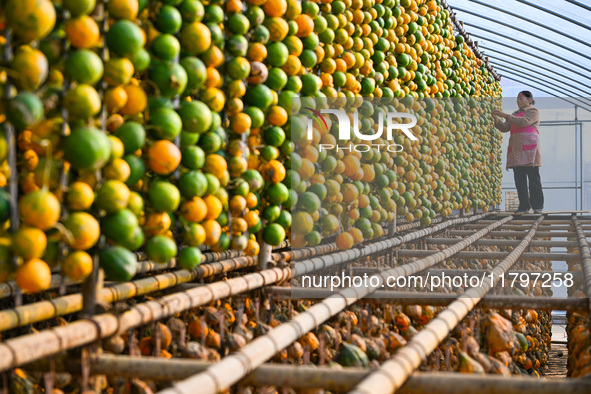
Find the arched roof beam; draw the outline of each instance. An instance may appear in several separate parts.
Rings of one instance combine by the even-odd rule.
[[[575,105],[591,113],[591,109],[584,104],[578,103],[567,98],[561,97],[556,92],[561,92],[559,87],[558,89],[555,85],[542,83],[538,81],[525,77],[521,75],[507,70],[502,72],[501,77],[505,76],[510,79],[524,84],[529,85],[539,90],[552,95],[557,98],[561,99],[573,105]],[[554,90],[555,92],[548,91],[542,87]]]
[[[589,99],[583,97],[576,92],[566,88],[562,86],[563,82],[552,78],[548,78],[555,82],[552,82],[547,79],[543,79],[538,75],[531,74],[518,69],[503,65],[497,67],[508,70],[518,73],[543,81],[547,83],[551,83],[555,86],[560,86],[562,90],[566,93],[570,93],[571,94],[570,98],[575,99],[588,105],[591,105],[591,102],[584,101]],[[543,74],[541,74],[543,78]]]
[[[553,32],[570,39],[588,47],[591,47],[590,43],[577,37],[570,35],[548,26],[544,24],[528,18],[522,16],[507,10],[494,6],[489,3],[482,2],[477,0],[470,0],[470,3],[474,3],[503,13],[504,15],[508,15],[543,28]]]
[[[487,16],[468,10],[458,7],[454,7],[454,9],[492,22],[509,28],[513,30],[518,31],[546,42],[552,45],[557,46],[570,52],[572,52],[589,60],[591,60],[591,56],[579,51],[575,50],[555,41],[520,28],[501,21],[496,20]],[[475,26],[467,22],[463,21],[466,26],[474,27]],[[482,30],[486,30],[483,27]],[[502,34],[496,33],[494,33],[500,35]]]
[[[582,89],[565,81],[564,80],[548,76],[546,77],[555,81],[563,83],[568,86],[574,89],[580,90],[583,93],[578,95],[582,98],[585,98],[589,97],[589,92]],[[489,57],[513,66],[520,67],[521,65],[517,63],[491,55]],[[556,72],[540,66],[530,63],[531,64],[538,67],[551,72]],[[540,72],[536,70],[530,69],[531,71],[545,75]],[[569,81],[573,81],[571,78],[565,78]]]
[[[591,11],[591,6],[584,4],[578,1],[572,0],[566,0],[567,2],[575,5],[585,9],[589,11]]]
[[[516,75],[509,72],[505,73],[504,71],[501,76],[509,79],[515,81],[519,82],[526,85],[530,85],[536,89],[551,95],[559,99],[567,102],[573,105],[591,112],[587,107],[581,106],[581,104],[562,97],[557,96],[556,94],[550,91],[540,87],[538,82],[527,79],[521,79],[513,75]],[[530,84],[530,82],[535,84],[535,86]],[[551,89],[556,89],[551,87],[547,87]],[[547,86],[546,84],[542,86]]]
[[[564,69],[564,66],[560,64],[534,54],[529,53],[507,45],[502,46],[507,47],[529,56],[539,59],[550,64],[552,64],[560,68],[560,69]],[[480,48],[487,51],[490,51],[510,57],[528,64],[537,65],[535,64],[523,59],[506,53],[490,47],[482,45]],[[585,78],[585,79],[589,79],[587,75],[574,70],[568,70],[568,71],[581,76]],[[581,81],[570,78],[572,80],[585,85],[591,88],[591,85],[586,85]],[[502,45],[495,41],[489,40],[480,36],[475,36],[489,41]],[[484,57],[487,57],[486,53],[483,53]],[[536,65],[541,68],[542,66]]]
[[[570,23],[574,24],[583,28],[587,30],[591,30],[591,28],[587,25],[581,22],[565,16],[536,4],[534,4],[524,0],[516,0],[516,1],[537,9],[552,15],[558,18],[565,20]],[[591,10],[591,8],[588,9]]]
[[[527,43],[516,38],[504,35],[482,27],[476,25],[466,24],[467,25],[484,31],[507,39],[513,41],[517,42],[525,46],[530,48],[544,53],[548,55],[562,60],[566,62],[567,64],[576,66],[590,73],[591,73],[591,69],[577,63],[575,63],[568,59],[550,52],[538,47],[532,47],[531,44]],[[493,42],[503,46],[512,47],[504,43],[500,42],[493,39],[482,36],[472,33],[470,33],[471,36],[479,38]],[[524,52],[524,50],[519,50],[520,52]],[[515,49],[514,47],[511,48]]]

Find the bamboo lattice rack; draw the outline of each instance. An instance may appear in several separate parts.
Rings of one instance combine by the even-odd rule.
[[[184,379],[162,393],[189,393],[200,387],[199,392],[215,392],[236,384],[270,384],[268,380],[275,368],[283,368],[287,385],[294,387],[313,387],[345,392],[356,387],[356,392],[426,392],[432,389],[435,379],[441,379],[443,386],[453,385],[460,392],[469,392],[473,385],[494,382],[490,392],[548,392],[552,391],[585,392],[591,389],[591,383],[577,379],[560,380],[547,384],[524,378],[496,379],[490,376],[466,379],[466,375],[413,373],[425,355],[429,354],[469,311],[476,308],[516,308],[546,310],[563,310],[589,313],[589,298],[563,298],[508,296],[488,294],[492,286],[484,285],[459,294],[435,294],[422,292],[383,291],[376,288],[362,289],[343,289],[331,293],[322,289],[306,290],[306,299],[312,291],[319,302],[305,312],[282,324],[216,363],[198,363],[182,360],[153,360],[103,355],[93,366],[92,373],[109,375],[121,368],[108,368],[107,365],[127,365],[133,372],[135,367],[165,371],[177,370],[161,376],[167,380]],[[554,221],[552,216],[540,216],[534,221],[512,216],[475,215],[452,218],[424,228],[412,223],[399,226],[396,233],[349,251],[338,251],[333,244],[299,250],[278,250],[271,256],[277,267],[245,274],[240,271],[257,263],[248,257],[222,255],[210,257],[211,262],[202,265],[195,271],[174,270],[174,264],[169,264],[168,271],[131,282],[105,287],[103,301],[109,302],[154,293],[156,297],[151,301],[137,304],[120,314],[105,313],[74,322],[68,325],[10,339],[0,344],[0,369],[4,371],[72,349],[151,323],[217,299],[242,295],[259,288],[276,299],[298,299],[298,291],[285,286],[288,280],[303,274],[337,267],[372,256],[387,256],[386,261],[392,266],[351,268],[356,275],[401,276],[445,273],[452,276],[492,273],[496,281],[503,272],[531,275],[550,273],[546,271],[512,270],[511,266],[518,260],[536,260],[581,262],[583,271],[573,271],[573,277],[582,281],[587,295],[591,286],[591,256],[584,232],[588,220],[572,216],[568,225],[562,217]],[[440,313],[404,347],[377,370],[329,372],[330,378],[322,378],[321,370],[314,372],[304,367],[282,367],[264,364],[275,354],[290,345],[299,337],[354,303],[369,296],[382,304],[447,306],[446,310]],[[6,330],[79,310],[79,300],[72,309],[59,310],[59,303],[43,302],[0,312],[0,328]],[[497,262],[492,270],[437,268],[438,264],[452,257]],[[222,273],[235,273],[231,279],[194,286],[179,285]],[[535,253],[526,251],[535,246],[578,248],[578,253]],[[485,245],[510,248],[503,252],[469,251],[471,247]],[[47,304],[53,311],[35,317],[35,312]],[[442,249],[401,249],[407,245]],[[157,292],[167,288],[168,295],[158,298]],[[572,240],[553,240],[563,237],[566,231]],[[496,238],[500,233],[513,239]],[[76,293],[63,297],[82,297]],[[146,274],[154,267],[146,265]],[[519,226],[528,231],[514,231]],[[230,258],[215,262],[216,258]],[[12,314],[17,317],[6,320]]]

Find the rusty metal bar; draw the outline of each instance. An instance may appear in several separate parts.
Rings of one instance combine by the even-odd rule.
[[[586,311],[589,307],[589,300],[585,298],[563,298],[541,297],[486,295],[474,308],[505,308],[526,309],[547,310]],[[461,295],[457,294],[426,292],[389,291],[383,290],[371,294],[372,302],[378,304],[401,305],[416,305],[447,306],[458,299]],[[292,300],[317,298],[317,299],[329,297],[335,293],[329,289],[309,289],[272,286],[267,289],[276,299],[288,299]]]
[[[456,300],[450,304],[446,310],[440,313],[433,319],[404,346],[396,352],[392,358],[381,365],[379,369],[367,377],[354,388],[351,393],[360,394],[391,393],[398,389],[419,366],[422,360],[428,356],[445,338],[449,333],[453,329],[499,280],[500,276],[507,272],[525,250],[533,239],[539,225],[543,219],[541,215],[520,244],[510,254],[491,271],[493,279],[490,283],[486,281],[479,287],[469,289]]]
[[[473,375],[450,372],[414,373],[401,388],[400,393],[428,394],[439,393],[461,394],[474,392],[474,387],[478,387],[480,393],[489,394],[554,394],[558,392],[577,393],[588,393],[591,388],[591,381],[584,379],[543,380],[526,377],[501,378],[494,375]],[[322,366],[315,366],[264,364],[239,382],[244,385],[267,385],[300,389],[322,388],[332,392],[346,392],[371,373],[371,370],[360,368],[348,368],[338,369]],[[91,374],[160,381],[171,380],[179,380],[203,371],[214,363],[205,361],[182,359],[166,359],[151,357],[137,357],[105,355],[95,358],[91,364]],[[58,364],[56,371],[78,374],[81,369],[79,360],[68,360],[65,368]],[[50,368],[45,365],[41,365],[34,369],[44,371]]]
[[[579,261],[580,257],[579,254],[569,253],[549,253],[527,252],[522,254],[520,259],[525,260],[541,260],[564,261]],[[454,258],[479,259],[502,259],[506,257],[509,252],[495,252],[473,251],[463,251],[454,256]],[[398,256],[403,258],[428,256],[433,251],[429,250],[410,250],[400,249],[398,252]]]
[[[311,307],[305,312],[299,314],[291,320],[276,327],[267,334],[257,338],[240,350],[228,356],[205,371],[175,384],[172,388],[162,391],[161,394],[184,394],[193,393],[198,389],[200,393],[216,393],[234,384],[249,373],[261,365],[275,354],[288,346],[305,333],[327,320],[358,300],[371,294],[379,288],[388,276],[407,276],[428,268],[442,261],[468,246],[494,229],[509,221],[513,217],[509,216],[492,224],[486,229],[481,230],[452,246],[441,251],[435,252],[430,257],[387,270],[375,276],[380,280],[376,287],[349,288],[338,292]],[[387,250],[391,240],[373,243],[365,248],[373,249],[372,254],[381,251],[382,244]],[[296,270],[297,262],[293,269],[295,278],[295,271],[302,273],[315,271],[314,265],[302,265]],[[473,221],[474,217],[456,219],[456,223],[468,222]],[[322,263],[322,268],[330,267],[330,262]],[[415,233],[421,233],[425,230],[420,230]],[[433,227],[440,228],[441,224]]]
[[[575,241],[555,241],[537,240],[533,240],[530,245],[532,247],[575,247],[579,244]],[[481,239],[472,245],[479,246],[516,246],[521,242],[518,240],[492,239]],[[452,244],[457,242],[458,238],[428,238],[424,240],[428,244]]]

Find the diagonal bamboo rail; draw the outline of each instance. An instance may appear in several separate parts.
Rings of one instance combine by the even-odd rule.
[[[499,280],[500,276],[507,272],[525,250],[536,234],[537,228],[545,216],[540,216],[521,243],[501,262],[492,270],[493,278],[491,282],[486,281],[479,287],[469,289],[446,309],[435,317],[404,346],[396,352],[392,358],[381,365],[379,369],[375,371],[356,386],[352,393],[357,394],[391,393],[400,388],[412,373],[429,354],[436,349],[449,333],[453,329]]]
[[[572,231],[573,229],[572,225],[543,224],[539,226],[539,231]],[[513,224],[508,224],[502,227],[501,230],[529,230],[532,224],[528,224],[519,225]],[[484,228],[486,224],[469,224],[464,226],[465,229],[472,229],[472,230]],[[584,230],[590,230],[589,225],[584,225]]]
[[[445,229],[451,225],[455,225],[475,221],[487,216],[485,215],[476,215],[471,217],[455,219],[432,226],[397,237],[371,243],[361,248],[347,250],[334,255],[334,258],[326,258],[322,257],[294,263],[292,266],[294,279],[307,273],[324,269],[340,264],[345,261],[350,261],[362,257],[381,252],[401,245],[405,243],[417,240]],[[502,219],[503,222],[510,221],[511,216]],[[473,232],[472,234],[478,234]]]
[[[558,232],[544,231],[540,231],[536,233],[536,237],[549,237],[562,238],[575,237],[576,233],[573,231],[564,231]],[[491,237],[521,237],[527,234],[526,228],[524,231],[515,231],[511,230],[505,231],[495,231],[490,234]],[[474,230],[454,230],[450,231],[449,235],[454,236],[465,236],[471,234]],[[584,236],[591,236],[591,232],[586,232]]]
[[[216,282],[134,306],[124,313],[118,316],[108,313],[79,320],[67,326],[54,328],[12,339],[0,344],[0,372],[45,357],[70,349],[82,346],[102,338],[124,333],[129,329],[147,324],[213,301],[261,288],[272,284],[281,283],[291,278],[292,268],[273,268],[224,281]],[[414,232],[424,236],[453,225],[480,219],[486,215],[477,215],[451,220],[444,223]],[[322,260],[333,261],[332,266],[356,258],[357,252],[343,251],[327,256],[323,256]],[[299,273],[313,272],[318,264],[295,263]],[[369,244],[363,250],[380,251],[375,245]],[[377,241],[383,248],[390,242]],[[507,221],[510,217],[502,220]]]
[[[590,301],[586,298],[566,298],[487,295],[474,308],[511,308],[515,309],[560,310],[575,312],[588,311]],[[377,304],[416,305],[447,306],[460,298],[460,294],[424,292],[384,291],[376,291],[372,296],[372,303]],[[327,289],[310,289],[300,290],[288,287],[272,286],[268,288],[269,293],[281,299],[298,300],[296,299],[326,298],[335,293]]]
[[[439,393],[460,394],[470,394],[474,392],[474,387],[479,387],[479,393],[490,394],[555,394],[562,391],[571,394],[585,394],[591,392],[591,380],[585,379],[542,380],[529,377],[519,377],[501,378],[494,375],[482,376],[449,372],[433,372],[431,373],[414,373],[401,388],[400,393],[425,394]],[[329,367],[315,366],[264,364],[239,382],[244,385],[263,385],[301,389],[321,388],[333,392],[346,392],[370,374],[372,370],[361,368],[351,368],[337,369]],[[94,374],[155,381],[180,380],[203,371],[214,363],[205,361],[181,359],[167,359],[151,357],[135,357],[108,355],[104,354],[92,360],[89,373]],[[65,365],[56,364],[56,371],[81,374],[81,364],[79,360],[68,360]],[[49,371],[49,363],[45,362],[33,369],[40,371]]]
[[[530,243],[530,247],[574,247],[578,246],[578,242],[574,241],[553,241],[539,240],[535,240]],[[473,244],[475,246],[517,246],[520,241],[518,240],[494,239],[483,239],[478,241]],[[457,242],[457,238],[429,238],[424,240],[428,244],[452,244]]]
[[[484,274],[489,273],[489,270],[481,269],[448,269],[435,268],[423,271],[416,275],[424,277],[428,275],[433,276],[440,276],[444,274],[451,277],[458,276],[462,276],[465,274],[472,276],[477,275],[481,277]],[[511,276],[511,278],[524,274],[531,278],[541,277],[541,275],[554,274],[558,272],[565,275],[567,272],[573,276],[573,280],[584,276],[580,271],[559,271],[519,270],[511,270],[506,274]],[[352,275],[361,275],[365,274],[372,275],[390,267],[351,267]]]
[[[301,336],[318,326],[350,305],[376,291],[388,277],[407,276],[428,268],[443,261],[468,246],[494,229],[511,220],[512,216],[508,216],[475,233],[454,245],[441,251],[434,253],[430,256],[383,272],[374,276],[380,279],[376,287],[350,288],[338,292],[311,307],[305,312],[301,313],[289,321],[274,328],[268,333],[255,339],[240,350],[228,356],[201,373],[177,383],[172,387],[161,392],[161,394],[186,394],[193,393],[198,389],[200,393],[216,393],[229,387],[260,366],[278,352],[284,349],[294,342]],[[381,251],[377,247],[380,241],[372,245],[376,251]],[[328,261],[318,269],[330,266]],[[301,272],[307,265],[302,265]]]
[[[548,253],[526,252],[521,256],[521,260],[541,260],[564,261],[572,262],[581,260],[579,254],[571,253]],[[457,258],[462,259],[503,259],[508,255],[509,251],[500,252],[468,251],[463,251],[454,256]],[[432,250],[406,250],[402,249],[397,251],[398,258],[419,257],[428,256]]]

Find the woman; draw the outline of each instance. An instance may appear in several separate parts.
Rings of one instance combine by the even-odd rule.
[[[539,146],[539,112],[532,104],[536,104],[530,91],[521,91],[516,99],[519,109],[510,115],[496,109],[492,111],[495,121],[495,126],[502,132],[511,132],[507,155],[507,169],[514,168],[514,177],[519,199],[519,207],[515,213],[527,213],[532,208],[536,214],[542,213],[544,200],[539,171],[542,161]],[[529,194],[528,191],[528,177],[529,179]]]

